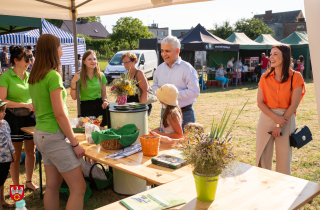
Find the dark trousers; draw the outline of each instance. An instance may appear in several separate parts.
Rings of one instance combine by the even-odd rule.
[[[108,128],[111,128],[111,125],[109,107],[105,108],[107,109],[103,109],[102,106],[103,102],[101,98],[99,98],[95,100],[81,101],[80,104],[81,116],[84,117],[89,116],[93,116],[97,117],[101,115],[103,116],[103,120],[102,121],[101,126],[108,126]]]

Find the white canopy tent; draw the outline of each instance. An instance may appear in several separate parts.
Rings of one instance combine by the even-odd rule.
[[[174,5],[207,1],[213,1],[211,0],[116,0],[57,0],[9,0],[11,1],[1,0],[0,14],[5,15],[20,16],[44,18],[73,20],[73,33],[75,41],[76,39],[76,22],[77,18],[82,17],[105,15],[115,14],[160,7]],[[77,42],[74,43],[74,54],[75,62],[77,59]],[[78,96],[77,104],[78,116],[80,116],[80,103]],[[75,69],[78,69],[78,62],[75,63]],[[79,97],[79,88],[77,84],[77,94]]]
[[[318,69],[320,68],[319,63],[316,59],[320,57],[320,43],[319,38],[320,30],[319,25],[320,15],[319,11],[320,5],[320,1],[318,0],[304,0],[305,6],[305,13],[308,32],[308,37],[311,59],[312,63],[314,83],[318,114],[318,120],[320,124],[320,112],[319,114],[320,106],[320,83],[317,81],[320,81],[320,73]]]

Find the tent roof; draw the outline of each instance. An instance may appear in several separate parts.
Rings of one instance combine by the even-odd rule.
[[[76,22],[77,26],[77,34],[82,34],[86,36],[97,37],[104,39],[109,35],[109,33],[105,27],[99,22],[86,22],[86,20],[81,20],[83,21],[78,21]],[[69,33],[73,34],[73,24],[71,20],[63,20],[61,25],[60,28],[61,29]]]
[[[2,35],[0,37],[0,43],[3,44],[12,44],[19,45],[23,43],[24,44],[32,44],[30,45],[36,44],[38,39],[40,35],[39,29],[17,33],[8,34]],[[42,33],[45,34],[52,34],[60,38],[61,44],[72,44],[73,42],[73,35],[58,28],[47,21],[43,19],[42,22]],[[79,44],[83,44],[85,43],[85,39],[81,37],[77,37],[78,41]]]
[[[231,51],[238,51],[239,47],[238,45],[227,41],[216,36],[207,31],[204,27],[199,24],[196,27],[185,34],[179,37],[179,39],[184,46],[190,46],[187,48],[192,48],[192,46],[196,47],[195,50],[201,50],[196,48],[200,47],[199,48],[203,47],[204,49],[203,50],[217,50],[217,49],[221,50],[225,50],[229,49],[230,52]],[[215,49],[217,45],[218,46],[223,46],[225,45],[229,45],[227,46],[231,48],[219,48]],[[205,46],[209,44],[213,45],[213,48],[211,49]]]
[[[226,40],[230,42],[235,43],[240,45],[239,49],[252,50],[262,50],[267,49],[267,45],[265,44],[261,44],[252,40],[243,33],[238,33],[234,32],[233,34],[229,36]]]
[[[208,0],[130,0],[132,1],[124,0],[93,0],[89,1],[79,0],[74,0],[76,8],[77,14],[76,12],[77,17],[99,16],[129,12],[160,7],[180,4],[189,3],[199,2],[204,1],[210,1]],[[0,14],[17,16],[36,17],[67,20],[72,20],[71,4],[71,0],[27,0],[10,0],[5,2],[5,4],[1,4],[0,10]]]
[[[282,43],[273,38],[270,34],[261,34],[258,38],[254,40],[254,41],[259,43],[268,45],[268,48],[271,48],[273,45],[282,44]]]
[[[34,18],[24,17],[14,16],[0,15],[0,35],[11,33],[21,32],[22,31],[26,31],[34,29],[42,27],[41,26],[41,18]]]
[[[308,36],[306,32],[298,32],[296,31],[294,32],[286,38],[280,41],[282,43],[284,43],[290,45],[306,45],[310,44],[308,42]]]
[[[190,43],[197,43],[216,44],[234,44],[230,42],[216,36],[207,31],[204,27],[199,24],[194,28],[187,33],[182,36],[179,37],[181,44]]]

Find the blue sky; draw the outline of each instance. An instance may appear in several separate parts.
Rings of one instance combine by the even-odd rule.
[[[101,16],[102,23],[111,34],[112,30],[112,27],[120,17],[125,17],[129,16],[140,19],[146,26],[157,22],[159,27],[169,27],[169,32],[173,29],[189,29],[193,26],[195,26],[199,23],[208,29],[212,29],[214,23],[221,24],[223,21],[228,20],[233,24],[238,20],[242,18],[251,18],[255,14],[263,14],[267,10],[272,10],[272,12],[277,12],[297,10],[302,10],[304,14],[304,0],[224,0],[216,0],[214,1],[204,2],[171,6],[139,11],[127,13],[123,13],[114,15]]]

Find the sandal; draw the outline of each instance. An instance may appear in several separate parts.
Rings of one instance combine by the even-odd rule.
[[[36,187],[36,189],[35,190],[31,188],[27,187],[27,183],[32,183],[32,181],[26,181],[25,188],[24,190],[27,191],[40,191],[40,188],[39,187],[35,185]]]
[[[15,208],[15,204],[11,204],[7,203],[4,205],[1,206],[6,209],[7,208]]]

